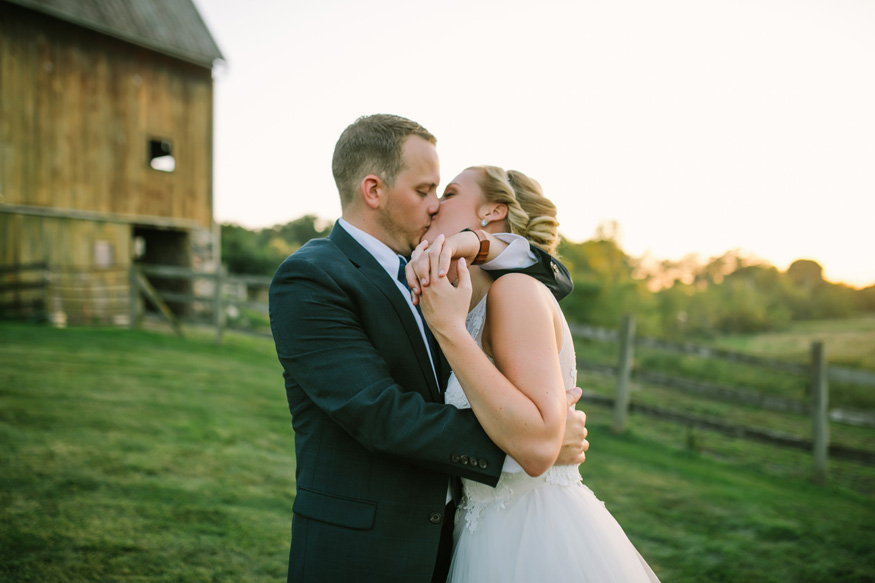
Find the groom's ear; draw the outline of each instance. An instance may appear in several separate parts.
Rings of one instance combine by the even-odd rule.
[[[372,209],[379,209],[385,191],[383,182],[378,176],[370,174],[363,178],[360,184],[360,188],[362,199],[366,206]]]

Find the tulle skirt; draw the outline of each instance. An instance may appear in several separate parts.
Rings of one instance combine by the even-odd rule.
[[[582,485],[577,466],[554,467],[544,475],[534,478],[522,473],[503,473],[496,488],[465,480],[465,496],[456,515],[453,557],[448,581],[452,583],[552,583],[575,582],[598,583],[658,583],[658,578],[636,550],[618,523],[588,487]]]

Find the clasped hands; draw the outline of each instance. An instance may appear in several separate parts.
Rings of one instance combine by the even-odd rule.
[[[471,284],[466,267],[476,254],[480,244],[476,235],[463,232],[446,238],[440,234],[431,245],[425,240],[416,247],[406,267],[406,277],[414,305],[419,305],[424,288],[435,282],[445,293],[435,294],[444,297],[433,307],[430,302],[422,302],[421,306],[430,326],[443,324],[435,321],[447,315],[436,312],[434,308],[455,312],[462,310],[467,314],[471,295]],[[587,439],[586,414],[576,409],[576,405],[583,392],[578,386],[566,391],[568,410],[562,444],[556,465],[576,465],[584,462],[589,446]],[[461,293],[452,293],[455,288]],[[459,268],[466,270],[459,273]]]

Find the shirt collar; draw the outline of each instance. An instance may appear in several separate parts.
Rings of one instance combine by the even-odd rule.
[[[399,258],[402,257],[377,238],[354,226],[341,217],[338,222],[350,236],[371,254],[390,276],[393,280],[397,278],[399,263]]]

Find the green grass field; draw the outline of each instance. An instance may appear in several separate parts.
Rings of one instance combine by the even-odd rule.
[[[810,346],[813,341],[820,341],[825,344],[828,359],[833,364],[875,370],[875,315],[871,314],[867,316],[845,319],[793,322],[787,331],[749,335],[728,336],[720,339],[717,343],[723,348],[778,358],[807,362],[810,352]]]
[[[811,342],[818,340],[824,342],[831,365],[856,366],[875,361],[875,317],[796,323],[785,332],[716,338],[711,346],[802,364],[808,363]],[[637,348],[635,354],[635,367],[715,385],[743,388],[767,395],[807,403],[811,384],[808,376],[776,371],[759,366],[660,350]],[[729,463],[739,463],[756,470],[774,472],[787,477],[805,479],[811,474],[812,460],[809,452],[758,445],[747,441],[639,417],[632,426],[639,434],[659,441],[670,447],[686,447]],[[762,408],[697,398],[673,389],[632,382],[632,402],[656,406],[691,415],[708,417],[742,426],[766,429],[804,439],[812,439],[812,423],[809,415],[798,413],[776,413]],[[875,495],[875,467],[839,460],[830,460],[832,482],[869,495]],[[829,407],[875,412],[875,388],[832,381],[829,388]],[[830,423],[830,441],[832,445],[867,451],[875,450],[875,428]],[[577,340],[577,357],[606,364],[617,364],[618,343]],[[614,397],[616,382],[613,377],[581,371],[578,384],[602,395]]]
[[[20,582],[277,582],[285,579],[291,509],[295,493],[293,437],[278,364],[270,340],[228,333],[222,346],[214,345],[212,332],[190,331],[185,340],[160,332],[41,327],[0,322],[0,580]],[[740,442],[713,448],[722,437],[698,435],[705,447],[690,448],[682,428],[633,417],[632,431],[620,437],[610,433],[610,410],[594,408],[589,412],[591,450],[582,470],[585,481],[608,507],[665,583],[875,581],[875,545],[871,544],[875,515],[874,497],[839,480],[818,488],[806,479],[807,457],[800,454],[797,465],[781,451]]]

